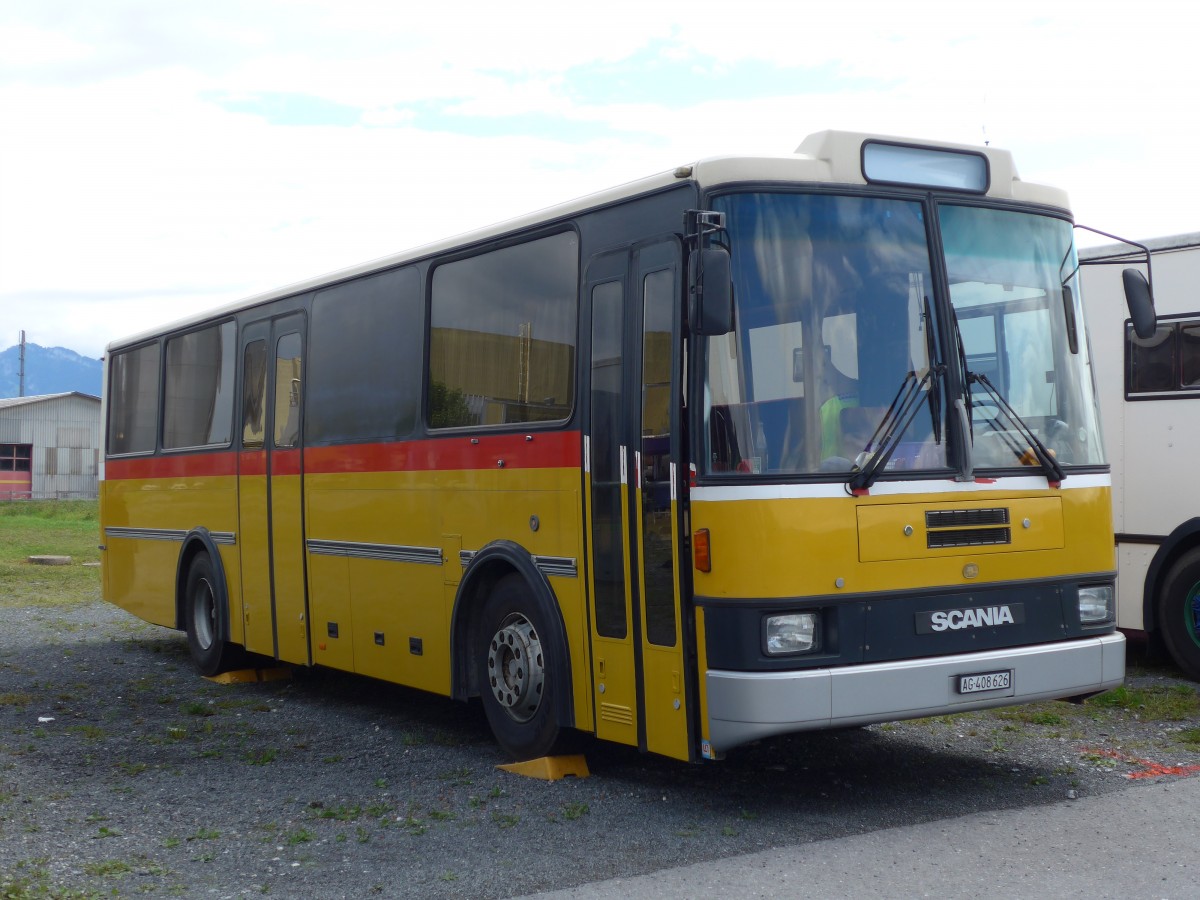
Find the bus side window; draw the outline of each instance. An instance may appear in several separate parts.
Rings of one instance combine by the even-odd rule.
[[[734,470],[740,459],[736,452],[736,435],[728,406],[715,406],[710,409],[709,424],[710,446],[710,467],[712,472],[725,472]]]
[[[1200,324],[1190,323],[1180,325],[1180,342],[1181,384],[1184,388],[1200,388]]]
[[[1170,323],[1159,325],[1154,335],[1147,339],[1139,339],[1130,327],[1127,331],[1128,377],[1127,389],[1130,394],[1164,392],[1177,389],[1175,378],[1176,367],[1175,324]]]
[[[259,340],[247,345],[244,352],[243,378],[242,417],[243,434],[242,443],[243,449],[262,449],[264,445],[264,416],[266,396],[266,341]]]
[[[301,401],[301,342],[299,333],[282,335],[277,342],[274,421],[274,446],[288,448],[297,446],[299,437]]]

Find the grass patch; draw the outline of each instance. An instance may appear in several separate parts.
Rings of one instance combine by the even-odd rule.
[[[1122,685],[1114,689],[1090,699],[1086,703],[1094,708],[1120,710],[1135,713],[1144,718],[1162,721],[1180,721],[1200,716],[1200,693],[1190,685],[1154,686],[1143,688],[1132,688]]]
[[[520,819],[518,815],[497,812],[493,812],[491,817],[493,822],[498,828],[503,829],[514,827],[519,823]]]
[[[579,819],[590,812],[589,804],[582,802],[573,802],[566,804],[563,808],[563,813],[565,818],[569,821],[574,821]]]
[[[1176,735],[1176,740],[1184,744],[1200,749],[1200,728],[1189,728],[1181,731]]]
[[[79,605],[97,600],[100,594],[100,568],[84,566],[83,563],[100,561],[98,501],[12,501],[0,502],[0,582],[6,586],[0,597],[0,606],[7,607]],[[43,566],[28,564],[27,558],[34,555],[68,555],[74,560],[70,566]]]
[[[266,748],[259,751],[252,751],[244,756],[245,761],[251,765],[267,765],[275,761],[278,755],[277,749],[273,748]]]
[[[1061,726],[1066,724],[1067,720],[1058,712],[1043,704],[1033,704],[1024,706],[1000,709],[995,712],[996,717],[1006,721],[1041,726]]]
[[[123,860],[109,860],[89,863],[84,866],[84,871],[88,874],[94,876],[117,876],[127,874],[133,870],[133,866]]]
[[[318,806],[314,804],[316,817],[326,819],[331,819],[344,822],[352,821],[360,817],[362,813],[362,807],[358,805],[347,805],[343,804],[331,807]]]

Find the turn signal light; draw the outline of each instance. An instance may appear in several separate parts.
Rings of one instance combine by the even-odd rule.
[[[694,565],[696,570],[707,573],[711,571],[711,557],[710,534],[708,529],[697,529],[693,535],[693,545]]]

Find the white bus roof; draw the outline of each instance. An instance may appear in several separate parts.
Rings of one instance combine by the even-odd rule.
[[[1153,253],[1162,253],[1200,248],[1200,231],[1139,241]],[[1079,254],[1080,258],[1089,260],[1102,259],[1119,259],[1129,258],[1136,261],[1142,254],[1140,248],[1124,243],[1116,243],[1107,245],[1092,247],[1080,250]]]
[[[129,346],[167,332],[185,328],[280,298],[310,291],[358,276],[417,261],[456,248],[465,247],[670,187],[689,179],[705,190],[728,184],[747,182],[842,184],[864,186],[868,183],[862,172],[862,146],[867,140],[904,146],[960,151],[987,158],[989,177],[986,196],[1068,209],[1067,193],[1057,188],[1024,182],[1019,178],[1009,150],[857,132],[826,130],[808,136],[791,156],[736,156],[708,158],[469,232],[277,288],[163,326],[110,342],[107,351]]]

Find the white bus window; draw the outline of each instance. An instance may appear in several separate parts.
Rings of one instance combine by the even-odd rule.
[[[1175,376],[1177,367],[1175,355],[1174,324],[1160,324],[1152,337],[1145,339],[1137,338],[1130,329],[1128,346],[1129,360],[1129,378],[1128,389],[1130,394],[1169,392],[1177,387]]]

